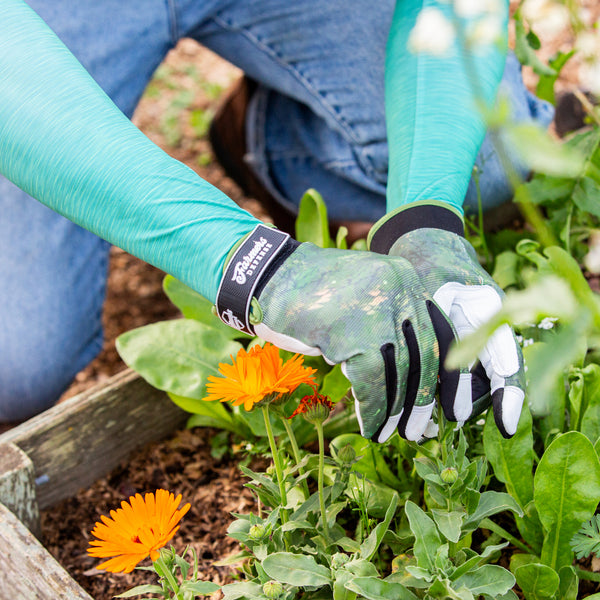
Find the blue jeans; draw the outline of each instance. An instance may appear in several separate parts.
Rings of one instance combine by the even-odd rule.
[[[293,210],[307,187],[317,188],[325,197],[331,219],[375,221],[385,213],[385,188],[387,176],[387,148],[384,116],[383,75],[385,46],[395,1],[347,0],[297,0],[291,3],[281,0],[105,0],[27,0],[34,10],[46,21],[126,115],[131,116],[151,76],[168,51],[183,37],[192,37],[244,70],[260,84],[247,114],[248,160],[264,183],[281,202]],[[101,313],[107,275],[108,244],[42,206],[5,180],[0,180],[0,278],[4,291],[0,308],[0,421],[21,420],[52,406],[76,373],[95,357],[102,345]],[[549,123],[552,111],[524,90],[517,62],[510,58],[504,78],[517,118]],[[487,140],[481,152],[486,158],[480,183],[486,204],[497,204],[511,197]],[[466,203],[473,203],[474,194],[471,188]]]

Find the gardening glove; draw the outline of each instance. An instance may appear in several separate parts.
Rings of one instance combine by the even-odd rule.
[[[308,355],[322,355],[329,364],[341,363],[343,372],[351,382],[357,416],[363,436],[382,442],[391,436],[400,424],[409,431],[418,431],[427,425],[437,383],[439,357],[437,340],[427,308],[427,295],[414,270],[407,260],[382,256],[371,253],[320,248],[310,243],[299,243],[275,229],[260,224],[241,244],[227,263],[217,297],[216,312],[224,322],[245,332],[257,335],[283,349]],[[408,403],[416,407],[401,424],[402,407]]]
[[[421,282],[436,304],[448,318],[456,337],[461,339],[470,334],[500,310],[503,296],[502,290],[479,264],[474,249],[465,239],[462,217],[447,205],[433,202],[418,202],[398,209],[374,225],[369,237],[369,246],[372,251],[406,259],[410,262],[419,276]],[[522,354],[513,332],[506,323],[496,330],[478,356],[479,362],[461,370],[448,371],[440,361],[440,401],[448,420],[464,422],[473,412],[477,413],[488,406],[490,395],[497,427],[505,438],[511,437],[516,430],[524,398],[525,383]],[[441,345],[450,337],[437,335]],[[440,354],[447,355],[448,348],[440,347]]]

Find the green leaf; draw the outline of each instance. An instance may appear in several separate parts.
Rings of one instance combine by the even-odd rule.
[[[405,507],[406,514],[408,518],[411,530],[415,538],[413,553],[417,560],[418,566],[433,572],[435,565],[435,558],[438,547],[441,545],[441,540],[438,534],[437,528],[433,520],[418,506],[411,501],[407,501]]]
[[[538,37],[530,31],[532,30],[527,31],[518,11],[514,16],[515,30],[515,54],[517,58],[522,65],[529,66],[533,69],[536,74],[541,75],[553,76],[556,72],[553,68],[547,65],[540,60],[535,53],[534,49],[530,43]]]
[[[350,590],[369,600],[417,600],[417,597],[400,583],[387,582],[377,578],[371,577],[357,577],[346,583],[345,587]]]
[[[458,542],[461,536],[462,523],[465,515],[464,511],[451,511],[436,509],[432,509],[431,512],[434,520],[440,532],[450,541],[454,543]]]
[[[560,72],[567,62],[574,54],[576,50],[572,50],[565,53],[559,51],[549,62],[549,66],[554,70],[554,74],[544,74],[540,75],[536,88],[536,96],[541,99],[549,102],[554,105],[555,103],[555,97],[554,86]]]
[[[154,593],[162,594],[162,587],[157,585],[147,584],[143,584],[135,587],[115,597],[118,598],[129,598],[143,594]]]
[[[476,569],[468,572],[456,580],[451,586],[456,590],[460,590],[461,586],[465,587],[476,597],[483,594],[489,595],[493,597],[505,594],[515,585],[515,577],[507,570],[497,565],[484,565]]]
[[[360,558],[367,560],[371,560],[378,548],[398,507],[399,499],[397,492],[393,497],[391,502],[386,512],[384,520],[377,525],[361,545],[360,554]]]
[[[319,587],[332,584],[330,569],[318,564],[312,556],[306,555],[300,555],[287,552],[277,552],[266,557],[262,564],[263,568],[269,577],[280,582],[300,587],[312,586]]]
[[[569,542],[583,522],[591,518],[598,504],[600,497],[600,463],[591,443],[583,434],[573,431],[557,437],[550,445],[542,457],[535,474],[534,483],[534,498],[541,523],[546,533],[541,557],[543,563],[557,570],[566,565],[571,565],[572,553]]]
[[[163,281],[163,288],[166,294],[169,298],[179,309],[185,318],[196,320],[208,326],[218,330],[226,337],[230,339],[245,338],[250,337],[244,333],[237,330],[226,325],[213,313],[213,303],[189,287],[170,275],[166,275]]]
[[[508,126],[507,131],[512,147],[521,160],[534,171],[558,177],[566,177],[575,178],[582,172],[585,166],[585,158],[575,149],[555,140],[545,130],[531,123],[520,123]]]
[[[514,498],[509,494],[502,492],[490,491],[486,491],[480,494],[480,499],[475,512],[466,519],[463,528],[463,532],[472,531],[478,527],[481,520],[490,516],[509,509],[519,516],[523,515],[522,509]]]
[[[183,591],[190,591],[198,595],[209,595],[215,592],[221,588],[221,586],[209,581],[184,581],[180,587]]]
[[[577,559],[588,558],[591,554],[600,555],[600,515],[594,515],[590,520],[583,523],[578,531],[574,535],[570,542],[571,547],[575,554]]]
[[[341,365],[337,364],[324,376],[320,391],[320,393],[329,397],[332,402],[336,403],[346,396],[350,388],[350,383],[349,381],[342,372]]]
[[[300,242],[310,242],[322,248],[333,247],[334,245],[330,237],[329,230],[326,205],[321,195],[315,189],[310,189],[305,192],[300,201],[299,207],[299,211],[295,226],[296,230],[296,239]]]
[[[562,600],[577,600],[578,590],[578,585],[579,581],[574,568],[571,566],[566,566],[561,568],[559,572],[560,584],[558,597]]]
[[[537,563],[533,563],[517,568],[515,572],[516,581],[523,592],[525,596],[526,600],[547,600],[554,598],[559,586],[560,580],[557,572],[549,566]]]
[[[135,370],[149,383],[157,388],[183,397],[201,400],[205,396],[206,378],[210,375],[216,375],[219,363],[227,360],[241,348],[240,344],[225,337],[217,330],[190,319],[180,319],[156,323],[132,330],[118,337],[116,343],[118,352],[128,366]]]
[[[262,593],[262,586],[253,582],[248,581],[244,582],[241,582],[224,585],[221,589],[223,596],[223,600],[237,600],[241,599],[246,600],[252,600],[258,598],[262,599],[265,597]]]
[[[600,188],[597,183],[589,177],[584,177],[579,181],[579,185],[575,188],[572,196],[573,200],[580,210],[598,217],[600,216]]]
[[[515,252],[509,251],[504,251],[496,256],[494,270],[492,276],[501,288],[505,289],[512,285],[516,285],[519,281],[519,270],[520,258]]]
[[[489,411],[483,433],[483,441],[485,454],[492,466],[496,478],[506,485],[506,489],[521,507],[525,507],[533,498],[533,445],[532,418],[526,403],[522,410],[516,433],[511,439],[505,439],[499,432],[494,420],[493,413]]]

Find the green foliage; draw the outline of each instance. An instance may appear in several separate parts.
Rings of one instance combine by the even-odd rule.
[[[571,541],[571,547],[578,559],[586,558],[593,554],[596,556],[600,555],[600,515],[594,515],[591,519],[585,522],[573,537]]]

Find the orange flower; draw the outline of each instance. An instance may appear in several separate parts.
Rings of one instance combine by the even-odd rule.
[[[312,395],[308,395],[303,397],[295,411],[287,418],[291,419],[299,414],[304,414],[308,421],[314,421],[323,422],[328,416],[333,407],[332,403],[327,396],[318,393],[316,386]]]
[[[110,511],[111,518],[101,515],[102,523],[97,522],[91,533],[98,539],[90,541],[90,547],[87,551],[90,556],[110,559],[95,567],[115,573],[121,572],[130,573],[137,564],[149,556],[154,561],[159,557],[158,550],[168,543],[179,528],[177,524],[190,508],[189,503],[178,509],[182,496],[175,496],[162,488],[155,493],[147,493],[144,498],[139,494],[130,497],[128,502],[123,501],[119,509]]]
[[[280,356],[277,348],[270,343],[266,343],[264,347],[255,344],[247,353],[242,347],[231,365],[220,363],[219,370],[221,377],[209,376],[207,387],[209,394],[202,400],[211,401],[232,402],[235,406],[244,405],[245,410],[250,411],[255,404],[272,395],[277,398],[292,392],[302,383],[314,384],[313,376],[316,370],[302,365],[303,357],[297,354],[284,363]]]

